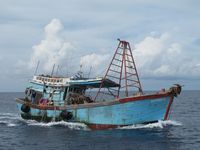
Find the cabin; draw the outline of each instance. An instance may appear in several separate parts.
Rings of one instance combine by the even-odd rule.
[[[103,89],[104,88],[115,87],[119,87],[119,84],[118,84],[114,82],[109,79],[97,78],[76,78],[70,77],[72,78],[60,77],[53,77],[46,75],[35,75],[31,81],[28,84],[25,92],[27,101],[31,101],[34,104],[42,104],[49,105],[47,104],[58,106],[77,104],[92,103],[94,99],[90,96],[85,93],[89,89],[98,89],[101,85]]]

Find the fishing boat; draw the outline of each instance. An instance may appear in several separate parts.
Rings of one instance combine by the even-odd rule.
[[[119,42],[112,59],[104,76],[96,78],[86,78],[80,73],[72,77],[65,77],[50,75],[34,75],[32,80],[27,85],[24,98],[16,98],[17,106],[18,109],[22,118],[36,120],[40,122],[60,121],[85,123],[90,129],[105,129],[138,124],[143,124],[155,122],[162,120],[167,120],[169,115],[174,98],[181,93],[181,87],[178,83],[167,89],[163,89],[152,94],[145,94],[142,88],[139,78],[132,52],[129,42],[119,39]]]

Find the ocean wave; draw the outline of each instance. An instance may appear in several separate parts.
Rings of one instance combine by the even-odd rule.
[[[182,123],[177,121],[171,120],[161,121],[161,120],[155,123],[143,124],[129,125],[131,126],[120,127],[117,129],[138,129],[151,128],[149,129],[154,128],[161,128],[161,129],[165,127],[166,126],[181,126],[182,124]]]
[[[18,114],[10,113],[0,113],[0,117],[15,117],[20,116]]]
[[[18,126],[21,119],[19,116],[19,115],[11,113],[0,113],[0,125],[4,125],[10,127]]]
[[[18,123],[13,122],[9,120],[0,120],[0,125],[4,125],[9,127],[13,127],[18,125]]]

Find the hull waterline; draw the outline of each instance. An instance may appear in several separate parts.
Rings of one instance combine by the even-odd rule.
[[[104,102],[85,104],[74,105],[58,106],[42,106],[36,105],[26,102],[22,99],[16,99],[18,108],[21,114],[22,118],[27,119],[33,119],[39,121],[45,122],[54,121],[60,121],[62,120],[70,122],[81,122],[87,124],[89,128],[94,129],[105,129],[136,124],[140,124],[144,123],[155,122],[159,120],[167,120],[170,108],[173,101],[173,96],[167,93],[162,94],[147,95],[135,97],[130,97],[109,102]],[[23,112],[21,109],[23,105],[25,105],[30,108],[29,112]],[[65,112],[65,116],[63,118],[62,113]]]

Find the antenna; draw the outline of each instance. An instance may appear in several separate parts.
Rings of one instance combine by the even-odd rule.
[[[39,65],[40,61],[38,61],[37,64],[36,69],[34,73],[35,76],[37,73],[37,72]]]
[[[51,76],[52,77],[54,72],[55,64],[54,64],[52,69]]]
[[[91,65],[88,75],[88,79],[91,73],[92,67],[92,66]]]
[[[82,69],[83,65],[81,63],[80,65],[80,72],[82,72]]]
[[[59,64],[57,67],[56,74],[55,75],[57,76],[59,68]]]

